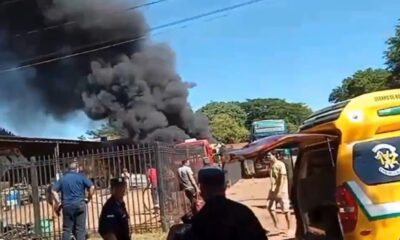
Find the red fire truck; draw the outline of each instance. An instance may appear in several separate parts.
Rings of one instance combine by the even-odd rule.
[[[179,151],[185,151],[181,153],[186,157],[184,158],[190,160],[192,169],[196,172],[205,165],[204,164],[205,159],[208,159],[209,163],[212,164],[214,163],[213,154],[213,150],[208,140],[187,139],[189,140],[185,140],[185,142],[177,144],[175,148]]]

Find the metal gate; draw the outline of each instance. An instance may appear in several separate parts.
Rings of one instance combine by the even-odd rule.
[[[21,238],[30,234],[44,238],[58,238],[62,230],[62,217],[57,217],[47,200],[51,186],[66,171],[69,164],[73,161],[78,162],[80,172],[92,180],[96,188],[95,194],[87,206],[87,227],[88,233],[96,233],[98,228],[98,221],[102,206],[110,196],[109,185],[109,178],[121,176],[124,170],[128,172],[129,180],[129,188],[124,199],[130,216],[131,230],[136,233],[150,232],[162,228],[166,230],[172,224],[179,222],[181,217],[189,208],[183,193],[179,191],[177,172],[182,160],[189,159],[195,172],[202,166],[202,157],[198,149],[177,149],[172,145],[155,143],[151,144],[130,145],[102,148],[92,150],[68,153],[60,156],[36,156],[25,162],[8,164],[1,164],[1,187],[0,201],[2,205],[0,210],[1,222],[0,235]],[[149,167],[157,168],[158,187],[152,190],[147,188],[148,183],[146,173]],[[158,210],[154,208],[153,199],[158,194],[160,205]]]

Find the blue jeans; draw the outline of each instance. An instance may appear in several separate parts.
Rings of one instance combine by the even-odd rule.
[[[73,234],[77,240],[86,240],[86,206],[85,202],[80,202],[82,203],[63,204],[63,229],[62,240],[71,240],[71,235]]]

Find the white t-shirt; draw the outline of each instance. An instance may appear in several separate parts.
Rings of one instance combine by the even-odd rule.
[[[193,175],[193,173],[192,169],[188,166],[183,166],[178,169],[178,173],[180,182],[185,190],[190,190],[194,189],[194,187],[191,182],[189,176],[189,175]]]

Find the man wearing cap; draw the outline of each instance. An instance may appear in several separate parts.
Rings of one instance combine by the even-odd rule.
[[[190,234],[199,240],[267,240],[266,232],[261,225],[259,221],[251,210],[244,205],[231,200],[227,199],[225,195],[225,175],[223,169],[216,167],[203,167],[198,174],[198,179],[200,186],[200,193],[202,197],[206,202],[203,208],[195,215],[191,218],[191,229]]]
[[[91,200],[95,190],[93,184],[85,175],[78,172],[79,168],[76,158],[69,166],[69,170],[56,182],[52,188],[52,197],[53,195],[55,210],[58,215],[62,208],[63,216],[63,229],[62,240],[70,240],[73,233],[77,240],[82,240],[86,239],[86,203]],[[86,196],[86,190],[89,190],[87,198]],[[61,202],[58,193],[60,192],[61,194]]]
[[[111,179],[111,196],[106,202],[102,209],[99,220],[99,233],[104,240],[130,240],[129,219],[129,215],[126,209],[123,199],[126,192],[127,185],[125,180],[122,176],[117,178]]]

